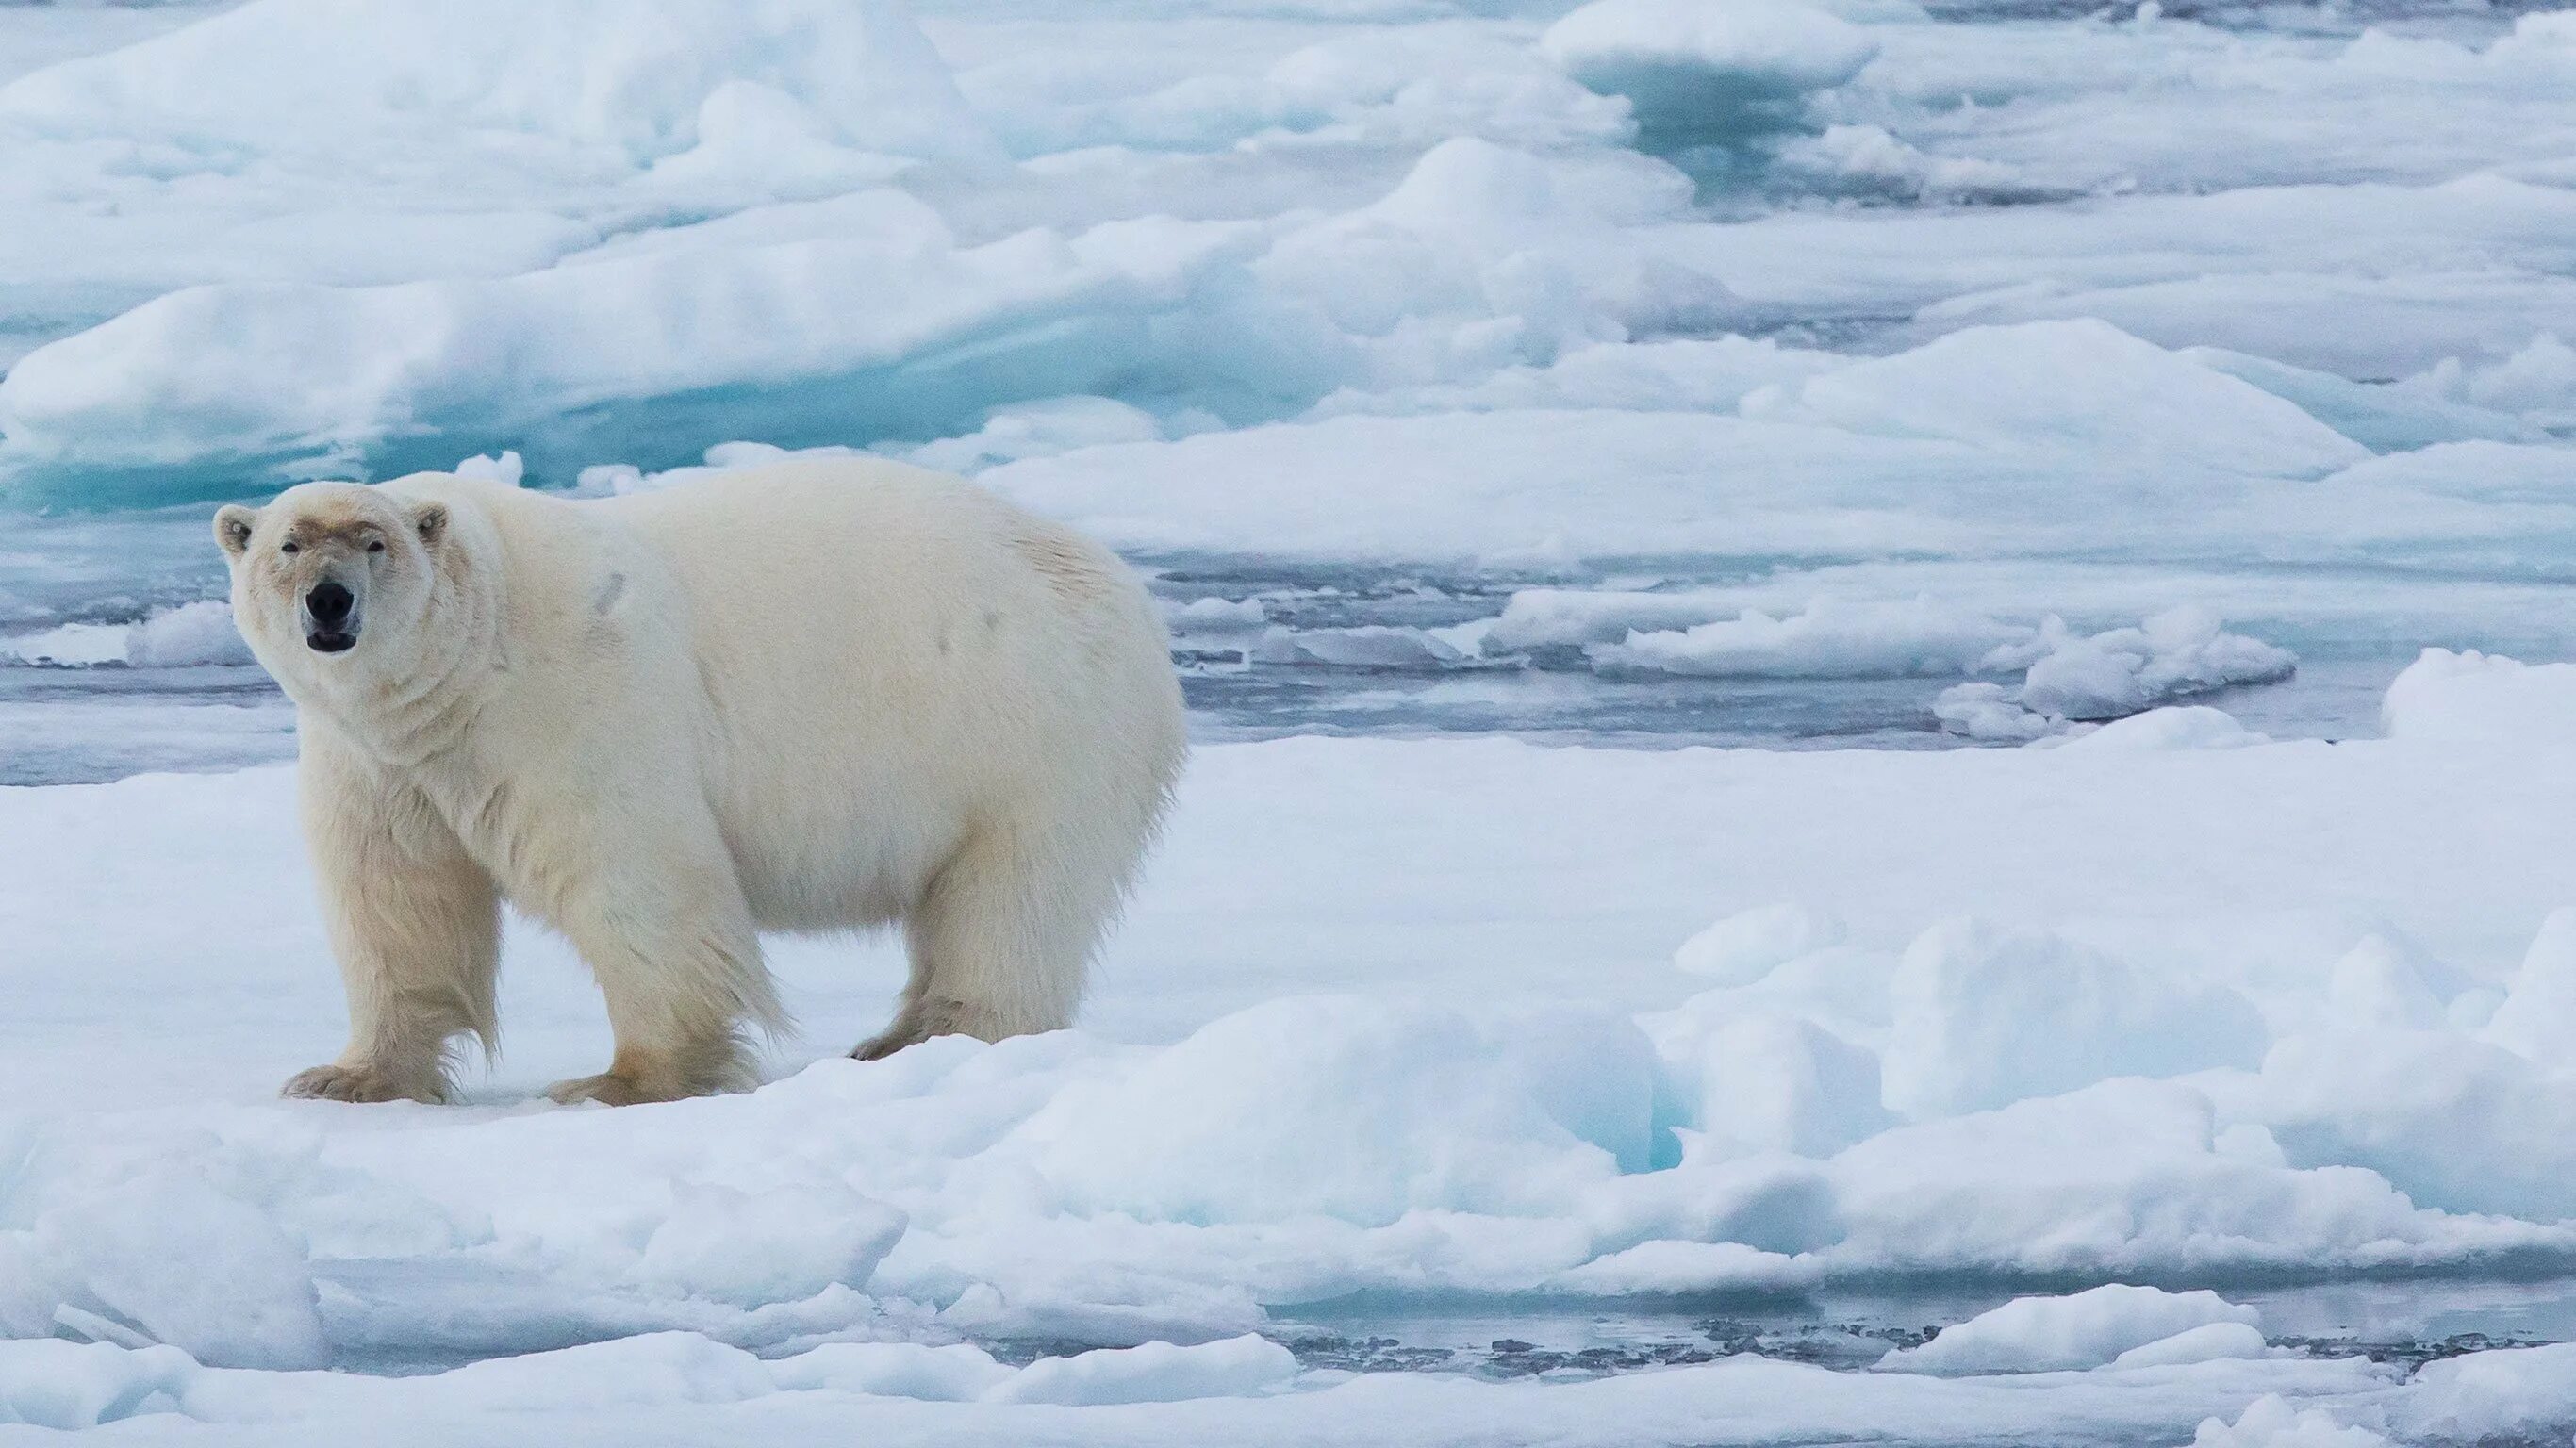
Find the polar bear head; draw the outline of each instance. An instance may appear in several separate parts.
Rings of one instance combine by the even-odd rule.
[[[228,504],[213,519],[216,537],[229,562],[235,623],[262,663],[293,694],[298,683],[336,683],[401,676],[420,661],[426,632],[452,570],[449,505],[404,494],[392,488],[319,481],[293,487],[262,508]]]

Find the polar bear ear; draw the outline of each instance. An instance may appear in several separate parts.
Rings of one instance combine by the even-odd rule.
[[[214,518],[214,530],[217,541],[229,556],[238,558],[245,552],[257,522],[259,510],[239,504],[231,504],[220,508]]]
[[[414,506],[411,515],[415,531],[425,546],[435,548],[444,536],[449,520],[449,510],[445,504],[437,502],[424,502]]]

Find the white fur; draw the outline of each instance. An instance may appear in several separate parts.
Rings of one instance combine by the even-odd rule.
[[[303,484],[263,509],[226,508],[216,522],[232,564],[235,613],[254,651],[299,707],[302,808],[351,1007],[352,1039],[341,1059],[290,1081],[289,1094],[443,1099],[453,1038],[492,1035],[500,899],[563,931],[597,974],[616,1036],[609,1072],[556,1087],[559,1099],[657,1100],[748,1084],[745,1030],[782,1021],[756,933],[904,924],[912,968],[896,1019],[863,1056],[955,1031],[992,1039],[1070,1024],[1095,950],[1158,823],[1184,755],[1183,711],[1157,613],[1115,555],[964,482],[888,462],[792,463],[628,499],[572,500],[439,474],[375,485]],[[327,575],[358,594],[357,644],[336,655],[308,647],[303,599]]]

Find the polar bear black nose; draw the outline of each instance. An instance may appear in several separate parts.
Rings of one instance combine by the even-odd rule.
[[[354,601],[353,595],[346,587],[335,581],[326,580],[313,588],[307,596],[306,605],[314,622],[324,628],[335,630],[348,620]]]

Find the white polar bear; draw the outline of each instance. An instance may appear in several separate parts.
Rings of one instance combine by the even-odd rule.
[[[1162,624],[1144,591],[1112,553],[963,481],[880,460],[792,462],[642,496],[577,501],[449,475],[296,486],[262,509],[228,505],[215,516],[241,632],[299,709],[301,807],[352,1020],[342,1057],[288,1081],[288,1096],[443,1100],[455,1038],[493,1039],[501,900],[568,935],[602,986],[616,1041],[608,1071],[554,1087],[557,1100],[657,1101],[751,1084],[747,1030],[783,1022],[755,933],[904,924],[911,974],[892,1024],[854,1054],[873,1059],[939,1033],[997,1038],[1070,1024],[1091,958],[1158,826],[1186,752],[1182,706]]]

